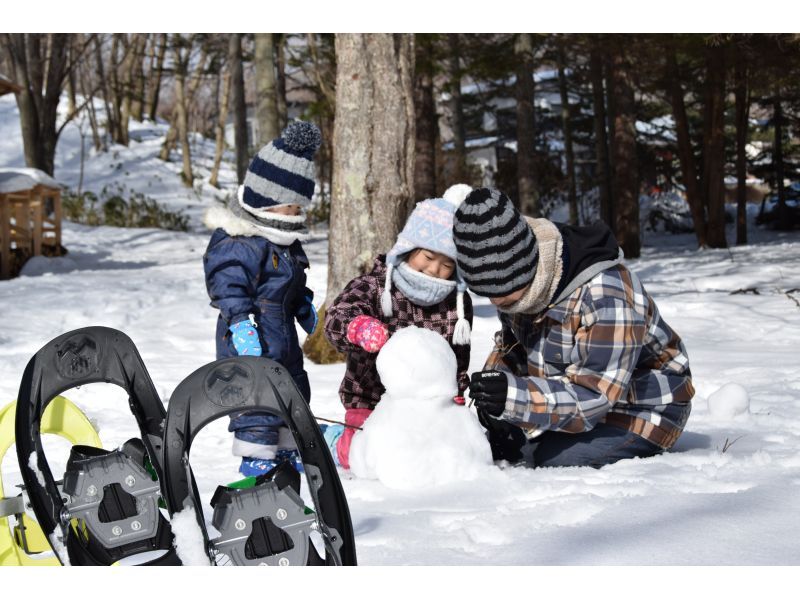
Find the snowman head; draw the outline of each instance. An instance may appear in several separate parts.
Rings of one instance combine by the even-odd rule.
[[[396,331],[383,347],[377,357],[376,366],[382,383],[386,390],[386,394],[394,400],[435,399],[450,399],[458,394],[456,357],[449,343],[439,333],[413,326]]]

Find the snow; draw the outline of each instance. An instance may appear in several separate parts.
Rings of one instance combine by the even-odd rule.
[[[177,555],[185,566],[210,566],[210,561],[205,549],[205,540],[198,524],[194,509],[190,506],[186,506],[183,510],[174,514],[170,522],[174,536],[173,542]]]
[[[0,193],[11,193],[31,189],[39,184],[55,188],[59,188],[58,183],[51,177],[44,172],[40,170],[32,168],[0,168]]]
[[[59,560],[63,566],[71,566],[71,562],[69,557],[68,550],[64,542],[63,536],[60,533],[60,529],[56,529],[48,536],[50,544],[55,550]]]
[[[685,432],[672,450],[662,456],[624,461],[603,468],[527,469],[489,467],[476,479],[414,489],[394,489],[377,480],[340,472],[353,522],[359,563],[370,565],[800,565],[800,520],[797,516],[797,497],[800,490],[800,372],[797,340],[800,336],[800,236],[757,229],[751,222],[749,247],[696,251],[692,234],[674,235],[646,232],[642,258],[625,261],[643,281],[667,322],[681,335],[687,347],[697,394]],[[208,305],[201,258],[210,234],[200,228],[198,214],[215,200],[212,194],[184,196],[175,164],[162,164],[154,157],[160,144],[155,136],[118,150],[122,167],[104,181],[161,185],[153,195],[166,204],[191,206],[192,232],[64,225],[63,244],[69,249],[69,269],[42,257],[35,274],[0,282],[0,407],[15,399],[27,360],[46,342],[68,331],[91,325],[112,326],[131,336],[165,405],[178,383],[213,358],[216,311]],[[237,459],[230,454],[231,436],[223,419],[204,427],[193,442],[191,460],[207,519],[212,511],[207,504],[217,485],[237,479]],[[138,433],[122,389],[108,384],[92,384],[65,392],[98,425],[103,446],[113,449]],[[344,412],[337,394],[345,366],[308,364],[314,414],[341,421]],[[485,299],[475,297],[470,372],[479,369],[492,346],[492,335],[499,327],[494,307]],[[0,97],[0,166],[23,165],[13,98]],[[304,245],[313,267],[307,272],[317,307],[325,300],[328,246],[323,229]],[[730,382],[743,387],[749,400],[749,416],[718,419],[712,412],[710,397]],[[58,146],[56,179],[76,182],[75,134],[67,127]],[[90,156],[83,186],[93,186],[112,156]],[[6,456],[2,464],[4,488],[21,482],[17,461]],[[59,459],[45,447],[51,467]],[[154,134],[164,128],[149,124]]]
[[[718,420],[729,420],[746,416],[749,412],[749,396],[746,389],[739,384],[731,382],[724,385],[718,390],[709,395],[708,400],[709,413],[714,418]]]
[[[36,451],[32,451],[30,455],[28,461],[28,467],[35,476],[37,481],[41,487],[45,487],[46,482],[39,466],[38,457]]]
[[[376,363],[379,375],[386,391],[373,413],[353,438],[350,455],[351,471],[358,477],[376,479],[389,488],[404,490],[422,489],[476,479],[489,473],[492,465],[491,450],[474,413],[454,403],[452,398],[458,394],[456,357],[446,340],[436,332],[412,326],[396,332],[381,350]]]

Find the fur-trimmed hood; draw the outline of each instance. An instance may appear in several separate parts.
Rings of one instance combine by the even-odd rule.
[[[232,236],[257,236],[265,238],[277,245],[286,246],[290,245],[296,240],[302,242],[307,241],[310,235],[305,227],[298,231],[281,230],[277,228],[259,223],[255,217],[239,209],[238,214],[233,211],[238,207],[238,201],[234,198],[225,206],[213,206],[206,211],[203,218],[204,225],[211,230],[220,228]],[[269,217],[277,222],[285,222],[292,225],[305,221],[305,215],[291,216],[286,216],[278,214],[274,214]]]

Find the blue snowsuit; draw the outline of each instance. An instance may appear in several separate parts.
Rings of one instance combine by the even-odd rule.
[[[310,388],[307,374],[303,368],[303,356],[294,322],[299,310],[308,306],[305,270],[310,264],[298,240],[287,246],[280,246],[260,236],[232,236],[218,227],[211,238],[203,259],[207,287],[212,306],[220,310],[216,332],[216,357],[220,359],[238,355],[231,340],[230,326],[254,315],[263,356],[277,361],[287,369],[304,398],[310,401]],[[243,414],[232,419],[229,428],[240,440],[265,445],[276,445],[278,441],[278,430],[282,423],[281,417],[265,414]]]

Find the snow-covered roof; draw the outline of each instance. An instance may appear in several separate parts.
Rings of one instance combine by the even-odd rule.
[[[42,171],[34,168],[0,168],[0,193],[10,193],[28,190],[38,185],[42,185],[57,189],[61,189],[57,181]]]

